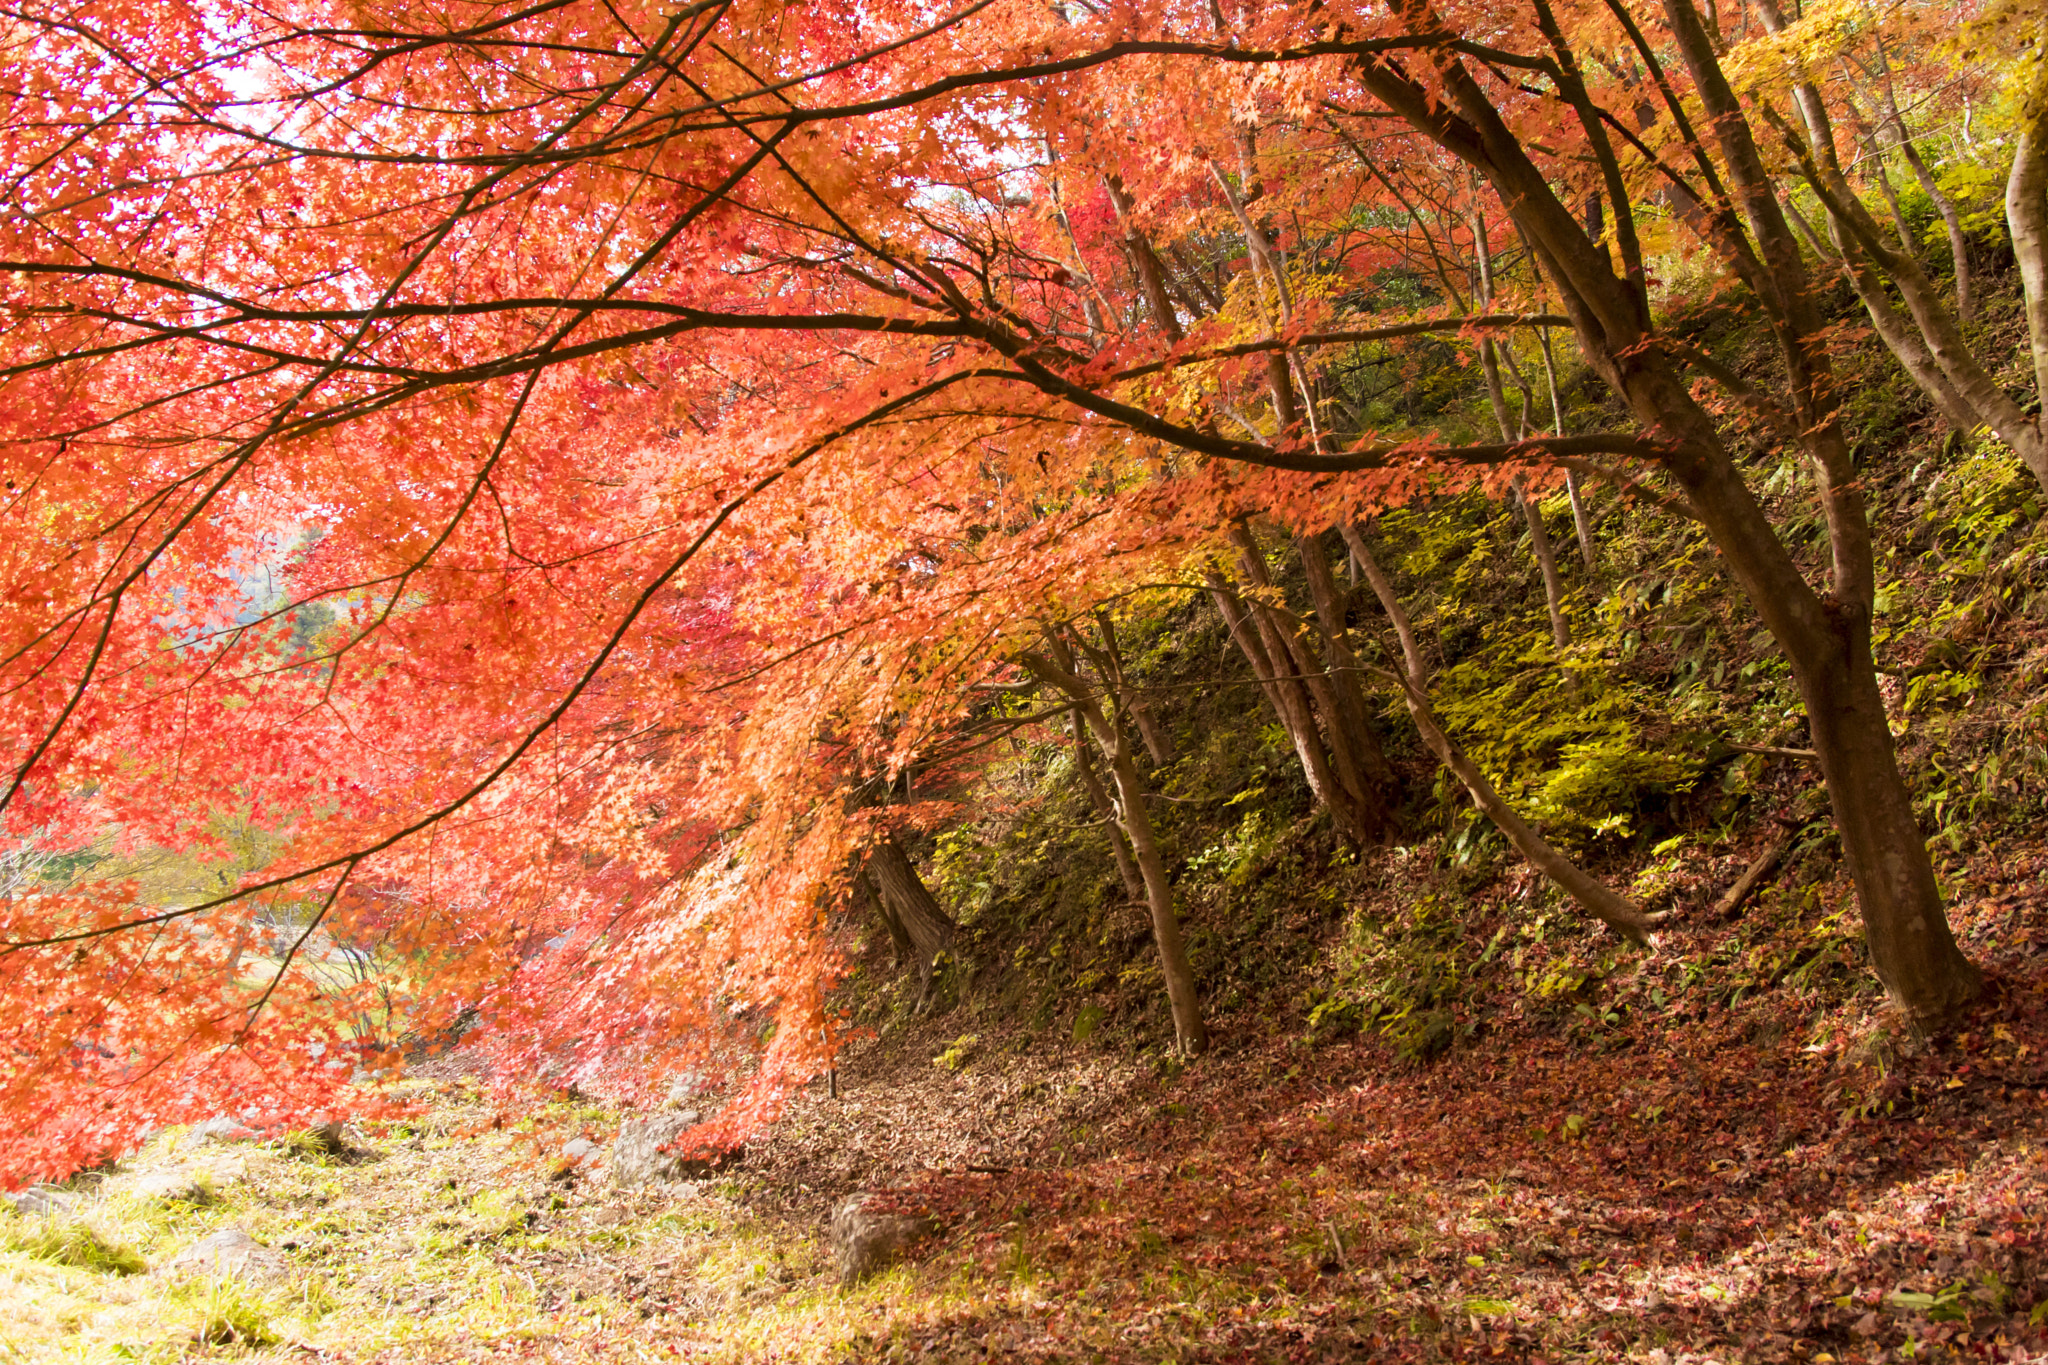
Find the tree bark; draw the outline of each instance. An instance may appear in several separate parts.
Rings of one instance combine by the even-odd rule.
[[[1136,203],[1125,190],[1119,177],[1109,176],[1105,183],[1120,228],[1124,234],[1126,251],[1154,320],[1171,343],[1178,344],[1185,334],[1168,296],[1162,265],[1146,234],[1136,222],[1132,212]]]
[[[1075,672],[1072,654],[1056,637],[1048,637],[1046,655],[1027,651],[1019,660],[1029,672],[1067,697],[1109,757],[1117,794],[1116,812],[1120,826],[1128,838],[1146,890],[1153,931],[1179,1048],[1184,1055],[1195,1056],[1207,1050],[1209,1038],[1173,900],[1171,884],[1144,802],[1145,789],[1123,729],[1104,712],[1093,689]]]
[[[1254,608],[1241,600],[1223,575],[1212,571],[1206,575],[1213,598],[1232,635],[1248,662],[1294,747],[1314,804],[1332,811],[1343,825],[1344,801],[1321,733],[1314,721],[1308,691],[1289,653],[1283,652],[1276,657],[1268,646],[1268,633]]]
[[[1578,545],[1584,567],[1590,574],[1596,567],[1596,556],[1589,517],[1574,473],[1568,471],[1565,480]],[[1548,327],[1539,328],[1538,335],[1553,412],[1553,433],[1562,438],[1566,433],[1566,426],[1562,411],[1558,377],[1553,348]]]
[[[896,914],[910,940],[924,993],[929,994],[937,959],[953,947],[959,928],[937,901],[892,833],[875,844],[869,851],[867,866],[880,884],[882,894]]]
[[[895,966],[899,968],[911,962],[916,956],[915,947],[900,917],[896,915],[876,889],[866,867],[862,865],[853,876],[853,888],[856,900],[875,917],[880,920],[890,935]]]
[[[1943,222],[1950,251],[1955,288],[1957,317],[1967,326],[1974,318],[1973,283],[1968,251],[1968,242],[1955,201],[1943,191],[1922,157],[1908,129],[1898,104],[1890,61],[1883,48],[1880,35],[1877,53],[1883,76],[1882,90],[1885,118],[1883,126],[1889,128],[1892,140]]]
[[[1172,761],[1171,746],[1137,687],[1130,683],[1124,671],[1124,660],[1112,618],[1105,610],[1099,610],[1094,614],[1102,637],[1102,651],[1112,689],[1138,731],[1145,749],[1154,766],[1164,766]]]
[[[1075,707],[1070,714],[1076,766],[1091,802],[1104,824],[1118,870],[1129,900],[1136,904],[1146,904],[1148,900],[1147,888],[1117,818],[1114,804],[1095,771],[1088,752],[1085,725],[1079,710]]]
[[[1571,634],[1563,609],[1563,588],[1556,564],[1555,555],[1539,510],[1525,492],[1524,482],[1519,475],[1512,482],[1513,493],[1531,537],[1532,556],[1536,560],[1545,591],[1546,605],[1555,648],[1561,652],[1571,644]],[[1497,352],[1491,336],[1481,338],[1480,351],[1482,370],[1490,405],[1503,443],[1512,443],[1525,437],[1528,413],[1527,392],[1524,388],[1523,421],[1512,423],[1505,398]],[[1475,255],[1479,278],[1478,303],[1482,312],[1492,309],[1494,280],[1490,246],[1483,211],[1473,217]]]
[[[1312,704],[1282,715],[1285,723],[1306,725],[1310,737],[1319,737],[1328,755],[1331,782],[1323,798],[1349,838],[1362,846],[1378,842],[1393,825],[1386,792],[1391,776],[1377,742],[1366,729],[1354,734],[1347,725],[1335,682],[1296,621],[1290,621],[1271,600],[1257,595],[1246,606],[1277,669],[1284,665],[1296,678]],[[1247,580],[1263,594],[1278,595],[1278,590],[1266,569],[1261,548],[1249,528],[1237,522],[1228,533],[1240,552],[1240,566]],[[1304,739],[1296,742],[1297,751],[1312,747]],[[1380,776],[1375,778],[1370,764],[1376,758]]]
[[[1497,826],[1522,856],[1589,913],[1634,942],[1645,943],[1652,924],[1639,908],[1579,867],[1551,845],[1501,797],[1483,773],[1441,725],[1427,701],[1428,671],[1405,610],[1392,586],[1355,526],[1342,527],[1345,539],[1392,624],[1403,653],[1404,673],[1396,676],[1411,715],[1427,746],[1465,787],[1474,806]]]
[[[1527,491],[1523,480],[1517,478],[1513,484],[1513,492],[1531,536],[1532,553],[1537,563],[1545,591],[1546,605],[1554,646],[1561,653],[1572,643],[1572,634],[1563,610],[1564,589],[1557,565],[1555,552],[1539,508]]]
[[[1297,536],[1293,544],[1303,570],[1327,653],[1328,673],[1337,705],[1338,719],[1347,732],[1348,747],[1357,759],[1360,802],[1382,838],[1395,831],[1394,806],[1398,798],[1399,782],[1374,729],[1363,685],[1363,672],[1349,641],[1346,596],[1338,586],[1320,536]]]
[[[1834,154],[1832,126],[1824,100],[1810,81],[1793,87],[1806,142],[1780,120],[1779,129],[1799,159],[1803,177],[1821,201],[1851,280],[1878,334],[1916,383],[1933,399],[1951,425],[1964,433],[1985,425],[2014,450],[2048,493],[2048,436],[2038,412],[2030,413],[2010,396],[1994,375],[1997,365],[1974,353],[1958,320],[1911,251],[1892,247],[1845,177]],[[2006,186],[2006,211],[2022,282],[2037,403],[2048,398],[2048,108],[2042,76],[2036,75],[2029,91],[2031,110],[2022,121]],[[1758,13],[1769,32],[1782,32],[1786,23],[1775,0],[1758,0]],[[1716,124],[1747,138],[1747,123],[1733,106]],[[1694,46],[1686,55],[1697,76],[1703,69]],[[1888,282],[1906,309],[1903,318],[1888,296]],[[1716,65],[1708,79],[1720,90],[1727,86]],[[1667,10],[1677,15],[1685,0],[1666,0]]]
[[[1635,299],[1573,217],[1460,58],[1437,60],[1443,95],[1436,99],[1406,72],[1383,62],[1360,63],[1358,76],[1390,109],[1488,176],[1561,296],[1585,357],[1667,449],[1661,466],[1679,483],[1735,578],[1784,652],[1805,702],[1849,867],[1856,883],[1874,968],[1896,1005],[1917,1027],[1938,1024],[1975,993],[1981,977],[1955,946],[1904,782],[1898,771],[1868,647],[1875,567],[1858,479],[1841,437],[1834,379],[1804,262],[1737,101],[1688,0],[1665,0],[1672,38],[1691,73],[1748,227],[1720,208],[1716,241],[1751,285],[1780,342],[1802,445],[1811,459],[1830,534],[1829,590],[1823,595],[1809,584],[1723,444],[1713,420],[1693,398]],[[1553,24],[1545,29],[1553,46],[1568,51]],[[1685,110],[1673,95],[1674,120]]]

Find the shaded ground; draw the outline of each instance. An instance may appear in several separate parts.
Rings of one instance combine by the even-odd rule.
[[[1724,930],[1682,930],[1606,978],[1595,1014],[1525,1008],[1429,1065],[1401,1063],[1376,1036],[1338,1039],[1241,1018],[1219,1032],[1242,1041],[1183,1070],[1016,1035],[958,1046],[958,1019],[927,1022],[849,1057],[837,1101],[813,1092],[727,1178],[647,1192],[617,1192],[599,1172],[563,1177],[559,1149],[575,1135],[607,1136],[617,1117],[595,1106],[506,1115],[464,1085],[440,1085],[419,1120],[359,1135],[360,1153],[162,1138],[54,1223],[0,1217],[0,1358],[169,1360],[209,1355],[397,1361],[484,1359],[1610,1360],[1655,1361],[2034,1359],[2048,1354],[2042,1211],[2048,1208],[2048,985],[2040,971],[2045,906],[2029,882],[1958,907],[1973,953],[1997,972],[1986,1000],[1954,1038],[1902,1053],[1856,993],[1833,1003],[1783,985],[1729,1003],[1678,981]],[[818,1225],[835,1198],[854,1185],[891,1187],[939,1215],[945,1229],[915,1261],[850,1292],[837,1287]],[[161,1267],[181,1245],[230,1225],[285,1253],[290,1270],[274,1283],[172,1278]],[[56,1225],[86,1227],[158,1268],[139,1275],[54,1263],[30,1233]],[[167,1172],[197,1176],[197,1192],[166,1198]]]

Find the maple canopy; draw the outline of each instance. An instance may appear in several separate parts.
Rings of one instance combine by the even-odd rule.
[[[1837,5],[1786,26],[1724,9],[1701,57],[1688,2],[1384,4],[694,3],[130,3],[16,6],[0,24],[6,212],[0,231],[0,818],[13,848],[72,855],[74,871],[6,897],[0,961],[0,1176],[66,1169],[155,1126],[246,1104],[280,1125],[347,1103],[392,1048],[394,1020],[438,1021],[480,1004],[502,1069],[643,1095],[672,1068],[730,1059],[749,1079],[708,1140],[758,1121],[833,1048],[831,919],[853,854],[892,824],[935,825],[983,750],[988,692],[1047,629],[1147,584],[1198,586],[1237,517],[1316,532],[1434,489],[1581,475],[1706,522],[1787,650],[1821,649],[1826,603],[1869,601],[1867,526],[1826,436],[1838,396],[1745,156],[1796,171],[1795,89],[1851,100],[1834,66],[1887,37],[1904,127],[1963,100],[2025,118],[1968,54],[1931,62],[1952,5]],[[1568,432],[1523,408],[1518,430],[1432,434],[1347,376],[1424,341],[1532,359],[1538,336],[1577,349],[1631,415]],[[1659,272],[1685,267],[1762,301],[1794,361],[1791,398],[1763,395],[1658,333]],[[1706,449],[1717,422],[1766,442],[1812,443],[1834,550],[1796,561]],[[151,848],[217,858],[214,882],[166,895],[134,870]],[[1730,143],[1717,52],[1773,142]],[[397,971],[348,977],[316,962],[371,943]],[[2030,34],[2039,18],[2007,6],[1983,22]],[[261,858],[237,853],[232,829],[265,831]]]

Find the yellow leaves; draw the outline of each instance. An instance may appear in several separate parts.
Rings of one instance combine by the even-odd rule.
[[[1949,35],[1937,49],[1937,54],[1967,61],[1994,59],[2003,62],[2024,54],[2029,60],[2038,62],[2044,30],[2048,23],[2048,0],[1987,0],[1972,18],[1947,30]]]
[[[1778,34],[1761,34],[1735,47],[1722,62],[1734,87],[1755,96],[1782,93],[1798,81],[1824,79],[1820,68],[1864,44],[1872,30],[1883,25],[1892,12],[1904,8],[1901,4],[1872,4],[1865,0],[1818,0]]]
[[[1934,50],[1936,59],[1958,63],[1994,62],[2006,75],[2006,91],[2013,97],[2023,118],[2039,117],[2048,101],[2048,24],[2048,0],[1987,0],[1971,20],[1952,28]]]

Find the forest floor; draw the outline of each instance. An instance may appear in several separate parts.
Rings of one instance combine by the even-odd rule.
[[[0,1360],[651,1360],[1552,1361],[1725,1362],[2048,1359],[2048,887],[2048,858],[2006,858],[2004,872],[1959,895],[1954,915],[1968,951],[1991,970],[1989,989],[1956,1033],[1931,1045],[1901,1045],[1867,989],[1825,999],[1781,985],[1737,1000],[1684,991],[1682,977],[1728,926],[1681,924],[1609,977],[1593,1011],[1502,1011],[1434,1062],[1403,1061],[1375,1034],[1332,1037],[1253,1011],[1218,1019],[1219,1048],[1185,1068],[1112,1046],[928,1019],[858,1044],[843,1060],[836,1099],[811,1090],[724,1175],[650,1190],[616,1190],[601,1167],[566,1173],[560,1149],[578,1136],[607,1140],[620,1116],[593,1104],[507,1111],[471,1080],[416,1078],[414,1118],[353,1128],[345,1155],[299,1140],[223,1143],[166,1133],[113,1171],[72,1182],[78,1205],[57,1219],[0,1214]],[[852,1289],[839,1286],[822,1226],[833,1204],[854,1188],[885,1189],[934,1215],[941,1230],[904,1263]],[[164,1263],[197,1238],[232,1226],[284,1255],[271,1276],[176,1278]]]

